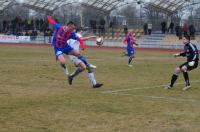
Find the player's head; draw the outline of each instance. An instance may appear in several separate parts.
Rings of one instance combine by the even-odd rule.
[[[81,33],[83,31],[82,28],[83,27],[77,27],[76,29],[76,33]]]
[[[190,36],[189,35],[185,35],[183,38],[183,42],[184,44],[188,44],[190,41]]]
[[[75,30],[75,26],[76,27],[74,22],[71,21],[67,23],[66,31],[67,30],[69,32],[73,32]]]
[[[133,36],[133,32],[134,31],[130,30],[129,29],[128,36],[132,37]]]

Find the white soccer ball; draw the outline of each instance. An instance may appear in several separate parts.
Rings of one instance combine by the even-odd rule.
[[[103,38],[100,37],[96,39],[96,44],[100,46],[103,45]]]

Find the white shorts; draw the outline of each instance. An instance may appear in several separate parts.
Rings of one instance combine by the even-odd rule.
[[[82,62],[82,61],[75,56],[71,55],[69,55],[69,59],[72,61],[74,61],[72,62],[76,64],[74,65],[77,65]]]

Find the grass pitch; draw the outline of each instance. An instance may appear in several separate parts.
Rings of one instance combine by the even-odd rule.
[[[53,55],[53,49],[49,47],[7,46],[0,46],[0,131],[3,132],[200,132],[200,72],[199,68],[189,73],[192,87],[189,91],[182,91],[184,84],[182,74],[178,80],[173,90],[165,90],[164,85],[168,84],[175,67],[186,61],[182,58],[173,58],[171,53],[167,53],[148,51],[136,51],[136,57],[131,68],[127,66],[127,57],[121,57],[122,50],[88,49],[83,53],[91,63],[99,66],[95,71],[95,75],[98,82],[105,83],[101,89],[93,89],[90,84],[86,72],[82,73],[73,81],[73,85],[69,86],[65,75],[59,65],[55,61]],[[73,65],[68,61],[70,72],[74,71]]]

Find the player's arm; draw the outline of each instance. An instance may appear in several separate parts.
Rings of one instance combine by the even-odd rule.
[[[134,46],[138,46],[138,42],[137,44],[135,39],[134,38],[133,44]]]
[[[182,53],[178,53],[174,54],[174,57],[178,57],[181,56],[185,57],[187,52],[180,52]]]
[[[56,28],[60,28],[61,25],[55,22],[55,20],[50,16],[47,17],[49,23],[53,25],[55,29]]]
[[[96,38],[96,36],[89,36],[87,37],[82,37],[82,40],[85,41],[87,40]]]
[[[85,46],[84,42],[82,38],[77,36],[75,32],[72,32],[71,37],[69,38],[76,40],[78,40],[80,43],[80,47],[83,51],[84,50]]]
[[[123,43],[126,44],[128,40],[128,36],[124,39]]]

